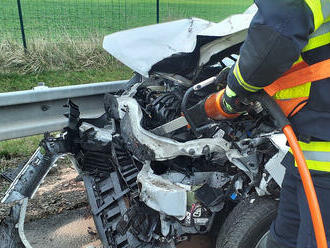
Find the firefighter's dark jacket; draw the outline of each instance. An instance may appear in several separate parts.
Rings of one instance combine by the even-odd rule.
[[[239,95],[243,95],[250,94],[272,83],[291,67],[296,62],[303,59],[308,64],[313,64],[330,58],[330,0],[256,0],[255,2],[258,7],[258,11],[253,19],[249,28],[247,37],[241,48],[239,59],[229,74],[228,79],[228,86]],[[309,98],[306,106],[290,119],[296,130],[300,135],[312,137],[330,142],[330,78],[320,81],[311,83],[308,90]],[[316,29],[321,34],[322,38],[321,42],[310,44],[310,40],[315,36]],[[319,8],[321,4],[323,9]]]

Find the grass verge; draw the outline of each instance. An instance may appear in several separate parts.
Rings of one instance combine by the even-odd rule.
[[[0,92],[7,92],[25,90],[31,89],[36,86],[37,86],[38,82],[44,82],[47,86],[52,87],[81,84],[93,83],[126,79],[130,78],[132,76],[132,72],[129,68],[122,66],[117,66],[111,67],[110,65],[101,69],[90,69],[82,71],[54,71],[38,73],[21,74],[19,73],[0,73]]]
[[[39,73],[47,71],[82,71],[90,69],[101,69],[110,68],[114,69],[123,67],[122,65],[106,52],[102,47],[102,39],[96,36],[84,39],[73,39],[68,36],[64,36],[60,42],[54,42],[50,40],[37,39],[30,43],[27,51],[22,48],[21,44],[14,41],[7,40],[0,42],[0,73],[18,73],[22,74],[33,73]]]

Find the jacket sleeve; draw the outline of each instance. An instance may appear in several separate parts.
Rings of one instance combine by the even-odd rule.
[[[239,95],[243,94],[245,95],[257,91],[270,84],[278,78],[291,67],[294,62],[299,58],[302,50],[308,42],[308,38],[314,29],[313,16],[312,12],[304,0],[255,0],[258,10],[251,23],[249,28],[247,37],[241,48],[239,59],[231,70],[228,76],[228,84],[229,88]]]

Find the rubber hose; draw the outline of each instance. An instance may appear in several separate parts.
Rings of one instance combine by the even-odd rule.
[[[277,126],[281,128],[287,139],[293,153],[303,185],[305,193],[308,203],[311,215],[314,230],[317,244],[318,248],[328,248],[324,226],[323,221],[317,197],[314,185],[303,153],[296,136],[288,120],[284,114],[281,109],[273,99],[266,92],[262,91],[258,93],[251,96],[251,100],[255,100],[260,102],[263,106],[270,114],[276,122]]]

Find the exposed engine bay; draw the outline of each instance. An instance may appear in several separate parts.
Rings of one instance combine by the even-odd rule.
[[[42,180],[58,157],[68,155],[75,165],[78,172],[83,177],[96,226],[104,247],[173,247],[193,235],[210,233],[214,225],[221,225],[225,216],[242,200],[252,195],[278,197],[285,170],[280,164],[288,149],[284,135],[277,129],[272,118],[258,102],[254,102],[248,112],[233,120],[216,121],[197,114],[198,103],[209,95],[226,87],[225,80],[221,79],[221,72],[235,63],[239,52],[240,43],[236,43],[213,56],[207,63],[192,70],[184,70],[178,73],[151,70],[148,78],[137,72],[127,84],[127,88],[115,94],[105,94],[104,103],[105,114],[95,119],[81,119],[79,107],[69,100],[67,105],[69,125],[58,138],[47,134],[42,142],[43,155],[40,148],[26,164],[17,176],[2,202],[8,202],[21,200],[32,197]],[[32,183],[26,186],[26,180]]]
[[[135,242],[143,242],[153,247],[164,246],[174,247],[177,242],[187,239],[190,234],[204,234],[210,232],[217,214],[252,194],[279,196],[279,186],[264,166],[274,158],[278,161],[285,153],[279,151],[276,131],[269,116],[260,109],[252,109],[251,113],[244,115],[233,121],[196,120],[197,125],[195,130],[183,119],[181,106],[185,95],[190,87],[183,85],[180,81],[167,79],[159,76],[149,79],[142,79],[120,95],[108,95],[104,98],[107,117],[114,124],[112,137],[105,142],[97,138],[98,129],[83,121],[80,127],[80,136],[84,136],[87,130],[93,135],[95,143],[99,143],[104,147],[117,145],[127,151],[126,157],[134,167],[132,172],[125,170],[120,174],[124,182],[123,189],[131,189],[127,195],[130,207],[120,219],[115,229],[124,236],[127,232],[134,236]],[[192,100],[196,103],[211,92],[225,85],[209,85],[203,90],[199,90]],[[136,175],[136,183],[131,181],[124,176]],[[115,147],[111,150],[115,154]],[[194,108],[189,108],[192,113]],[[131,80],[137,80],[138,76]],[[87,125],[89,128],[81,128]],[[172,124],[167,127],[168,122]]]
[[[45,158],[49,162],[48,169],[58,156],[69,153],[75,162],[77,169],[83,177],[99,234],[105,247],[156,247],[174,247],[177,243],[187,239],[194,234],[204,234],[210,232],[217,216],[230,210],[236,203],[253,194],[278,196],[283,173],[278,173],[278,166],[285,153],[282,134],[278,134],[271,118],[260,106],[256,105],[247,113],[234,120],[216,121],[209,119],[200,120],[196,117],[190,125],[182,115],[182,104],[189,89],[196,87],[192,82],[188,87],[179,80],[163,77],[158,74],[149,78],[144,78],[137,74],[128,82],[131,86],[115,95],[111,94],[104,95],[105,114],[97,119],[79,119],[79,106],[70,101],[67,106],[68,110],[69,126],[58,139],[47,135],[43,142],[46,155],[39,154],[26,165],[34,163],[39,156],[38,163],[45,163]],[[225,86],[213,79],[208,85],[196,91],[186,104],[192,106],[209,94]],[[16,185],[9,190],[5,201],[21,199],[31,196]],[[186,106],[187,113],[193,115],[195,107]],[[191,124],[195,126],[194,131]]]

